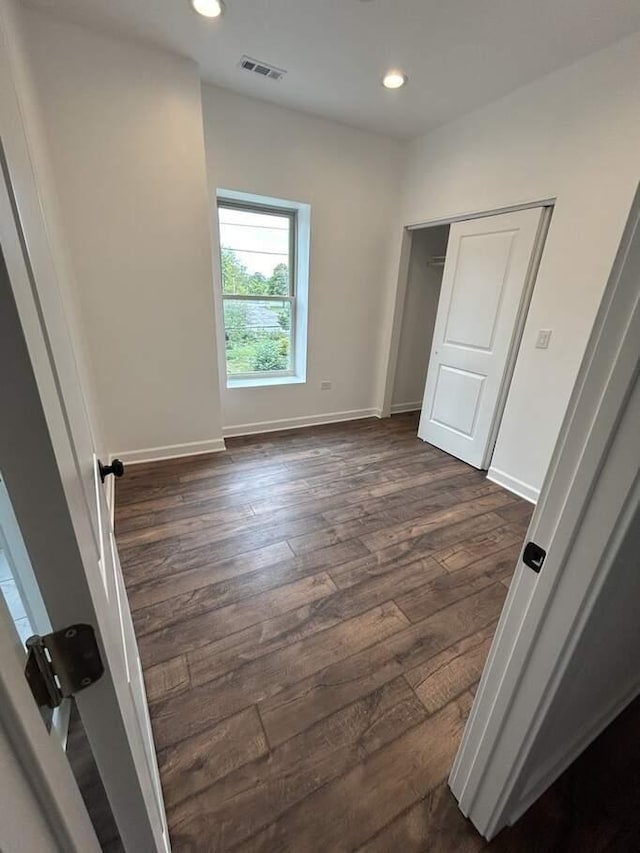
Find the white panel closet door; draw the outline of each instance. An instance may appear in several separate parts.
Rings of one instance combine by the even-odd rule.
[[[424,440],[479,469],[488,465],[497,423],[504,401],[502,393],[513,347],[517,342],[520,316],[530,281],[531,263],[539,234],[543,208],[537,208],[451,224],[451,228],[418,435]]]

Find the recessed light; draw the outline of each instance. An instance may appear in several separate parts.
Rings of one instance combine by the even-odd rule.
[[[408,76],[401,71],[393,69],[387,72],[383,78],[382,83],[385,88],[392,89],[396,89],[400,88],[406,84],[408,80]]]
[[[220,0],[191,0],[191,3],[195,11],[201,15],[208,18],[216,18],[222,16],[224,9],[224,3]]]

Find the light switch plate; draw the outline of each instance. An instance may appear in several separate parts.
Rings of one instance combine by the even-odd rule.
[[[536,343],[536,348],[543,349],[547,349],[549,346],[550,338],[553,330],[547,329],[541,329],[538,333]]]

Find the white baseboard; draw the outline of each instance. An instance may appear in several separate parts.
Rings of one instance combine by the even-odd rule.
[[[200,455],[224,451],[226,447],[223,438],[194,442],[128,451],[109,453],[109,459],[110,463],[116,457],[124,463],[130,465],[196,455]]]
[[[306,416],[285,419],[228,426],[223,428],[223,435],[227,437],[240,436],[292,429],[375,417],[380,418],[381,414],[379,409],[373,408]]]
[[[487,473],[487,479],[505,488],[515,494],[536,505],[539,498],[540,490],[494,467],[490,467]]]
[[[392,404],[390,410],[392,414],[398,414],[419,411],[422,409],[423,401],[421,400],[413,402],[405,403],[400,403]]]

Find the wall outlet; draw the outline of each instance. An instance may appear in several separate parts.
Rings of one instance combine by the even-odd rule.
[[[536,341],[536,348],[543,349],[547,349],[549,346],[550,338],[553,330],[547,329],[543,329],[539,330]]]
[[[326,381],[321,381],[320,387],[323,391],[331,389],[332,385],[331,381],[328,381],[324,380]]]

